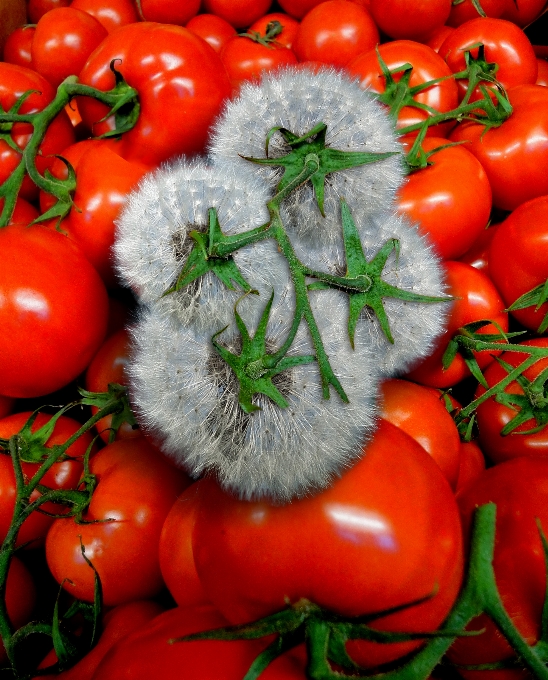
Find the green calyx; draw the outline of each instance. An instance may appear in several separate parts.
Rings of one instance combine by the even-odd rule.
[[[268,23],[264,35],[256,31],[250,31],[238,34],[241,37],[247,38],[265,47],[272,48],[281,45],[276,39],[283,30],[283,26],[279,21],[275,20]]]
[[[531,290],[525,293],[519,297],[504,311],[509,312],[534,307],[535,311],[539,311],[540,307],[545,303],[548,302],[548,278],[545,282],[540,284]],[[548,311],[544,316],[537,330],[537,333],[542,334],[548,329]]]
[[[523,390],[524,394],[515,394],[502,391],[498,393],[495,398],[497,402],[511,409],[516,411],[516,415],[505,425],[500,434],[504,436],[509,435],[522,425],[531,420],[537,423],[535,427],[515,433],[522,435],[533,434],[542,430],[548,423],[548,368],[543,371],[532,381],[522,374],[516,377],[516,381]],[[497,356],[498,363],[509,373],[513,370],[513,367]]]

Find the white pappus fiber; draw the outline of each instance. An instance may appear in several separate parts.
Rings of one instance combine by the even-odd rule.
[[[142,424],[161,439],[164,452],[194,476],[214,472],[224,487],[245,499],[267,497],[280,503],[325,487],[362,453],[362,445],[373,430],[377,411],[379,377],[374,354],[358,330],[354,352],[347,340],[344,295],[336,291],[318,291],[311,294],[311,303],[331,363],[349,399],[348,405],[331,389],[330,399],[323,399],[317,362],[291,368],[274,377],[273,382],[289,403],[282,409],[261,393],[252,399],[261,410],[248,414],[241,409],[238,400],[238,383],[230,368],[217,355],[206,332],[180,322],[176,297],[167,296],[144,311],[133,331],[134,355],[128,371],[131,381],[132,400]],[[271,353],[283,343],[291,320],[286,306],[274,303],[267,332],[267,347]],[[308,329],[303,321],[288,355],[307,355],[314,352]],[[218,343],[238,354],[241,343],[233,327],[218,337]],[[252,300],[262,311],[266,301],[254,296]],[[241,313],[252,336],[256,329]]]

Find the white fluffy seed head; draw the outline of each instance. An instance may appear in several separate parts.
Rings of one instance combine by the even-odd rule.
[[[320,122],[327,124],[326,146],[343,151],[376,152],[402,152],[393,127],[382,106],[347,76],[329,67],[313,72],[302,67],[284,69],[271,74],[265,74],[259,84],[245,83],[238,98],[229,102],[213,129],[210,154],[214,164],[226,168],[234,164],[241,168],[251,165],[257,175],[261,176],[274,190],[282,175],[280,168],[252,164],[238,156],[265,158],[265,138],[272,127],[281,126],[300,136],[305,134]],[[404,172],[400,154],[374,163],[333,173],[327,176],[325,190],[325,210],[327,214],[338,213],[339,197],[344,197],[350,205],[359,204],[369,213],[385,210],[394,204],[395,193],[403,181]],[[286,208],[294,214],[291,228],[299,239],[315,241],[317,237],[316,224],[320,214],[311,184],[307,182],[285,201]],[[290,150],[279,132],[270,137],[269,157],[273,158],[287,154]],[[337,237],[337,233],[329,230],[326,222],[321,237],[328,241]]]
[[[129,369],[132,399],[142,426],[161,441],[164,452],[192,475],[214,473],[225,488],[246,499],[266,497],[276,502],[285,502],[325,487],[362,453],[362,446],[373,430],[377,409],[379,379],[375,357],[365,339],[363,330],[358,330],[355,351],[351,349],[346,332],[346,296],[336,291],[316,291],[311,294],[311,303],[330,361],[349,399],[346,405],[332,389],[330,399],[323,399],[317,362],[292,368],[272,379],[290,405],[282,409],[262,394],[255,395],[253,402],[262,409],[247,415],[238,404],[238,383],[231,369],[218,356],[209,340],[213,333],[180,323],[176,297],[165,297],[144,312],[133,330],[134,354]],[[267,332],[267,350],[272,353],[283,343],[291,320],[286,303],[274,303]],[[289,356],[314,353],[306,323],[302,322]],[[238,354],[241,346],[238,333],[232,327],[217,338],[219,343]],[[254,296],[248,300],[259,309],[258,318],[268,300]],[[252,336],[256,328],[238,306]]]

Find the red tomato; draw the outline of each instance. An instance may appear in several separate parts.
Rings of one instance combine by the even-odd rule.
[[[539,197],[522,204],[512,212],[498,228],[493,237],[489,251],[489,273],[508,307],[520,296],[544,283],[548,277],[548,195]],[[521,310],[511,311],[512,315],[524,326],[534,331],[538,329],[548,311],[548,303],[543,303],[537,311],[536,304]]]
[[[6,584],[5,600],[7,609],[8,616],[15,630],[28,623],[31,619],[36,600],[36,588],[32,577],[26,566],[15,556],[11,558]],[[2,643],[0,646],[0,663],[3,667],[7,660],[7,655]]]
[[[299,26],[299,22],[287,14],[279,12],[275,12],[265,15],[256,21],[248,28],[248,32],[256,31],[264,36],[267,28],[270,23],[276,21],[282,25],[282,31],[275,37],[275,41],[290,49],[292,48]]]
[[[46,557],[53,576],[71,594],[86,601],[94,601],[94,575],[81,554],[80,535],[88,559],[93,563],[101,580],[105,605],[112,606],[136,599],[151,597],[158,593],[163,584],[158,557],[158,544],[162,525],[177,496],[189,483],[188,478],[169,463],[143,438],[111,443],[92,458],[90,471],[97,476],[97,485],[84,520],[113,520],[78,525],[72,518],[54,520],[46,540]]]
[[[85,380],[87,390],[94,392],[107,392],[109,383],[127,384],[125,369],[129,361],[130,349],[130,339],[127,331],[122,329],[110,336],[98,351],[88,367]],[[103,441],[108,442],[111,433],[109,429],[112,422],[112,416],[110,415],[99,420],[95,427]],[[133,428],[125,421],[118,430],[116,439],[128,439],[142,436],[141,431]],[[98,409],[92,406],[92,414],[96,413]]]
[[[39,216],[39,211],[30,203],[21,198],[17,198],[12,215],[9,221],[9,224],[18,224],[27,226]],[[0,211],[4,205],[4,198],[0,198]]]
[[[456,493],[461,493],[479,479],[485,470],[486,464],[483,452],[479,445],[474,441],[468,442],[461,442],[460,462],[458,478],[456,488]]]
[[[436,52],[426,45],[408,40],[397,40],[379,46],[378,51],[390,71],[409,63],[413,68],[408,86],[414,87],[435,79],[448,77],[451,73],[446,63]],[[386,88],[386,81],[380,66],[376,50],[369,50],[350,62],[347,66],[350,75],[358,77],[363,89],[371,88],[374,92],[383,93]],[[441,112],[446,112],[457,107],[457,86],[453,79],[449,78],[427,88],[414,96],[414,100]],[[397,121],[397,129],[422,122],[430,115],[421,109],[411,106],[405,106],[399,113]],[[434,136],[443,136],[454,126],[451,122],[429,127],[429,135]],[[396,82],[401,79],[401,73],[393,76]]]
[[[443,25],[435,30],[430,34],[428,35],[427,40],[423,40],[429,47],[438,53],[441,46],[447,37],[452,33],[454,29],[447,25]]]
[[[382,403],[380,417],[397,426],[418,442],[437,463],[452,488],[455,489],[459,473],[460,455],[460,439],[458,431],[452,418],[445,406],[438,391],[406,380],[390,379],[382,382]]]
[[[471,522],[476,507],[491,501],[497,505],[496,537],[493,563],[496,581],[503,604],[518,629],[529,645],[534,644],[539,637],[546,586],[546,570],[543,550],[536,520],[538,517],[545,532],[548,525],[548,460],[529,457],[522,457],[493,467],[485,471],[475,484],[465,490],[458,499],[466,536],[470,536]],[[458,638],[448,653],[451,660],[459,664],[479,664],[514,658],[512,651],[500,632],[486,615],[482,614],[471,622],[467,628],[476,630],[486,629],[481,635]],[[511,677],[524,677],[519,670],[507,671]]]
[[[146,21],[178,25],[183,26],[195,16],[200,9],[201,0],[139,0],[141,17],[143,21]]]
[[[528,26],[531,23],[541,14],[546,5],[545,0],[519,0],[519,2],[510,1],[506,3],[504,12],[501,17],[515,23],[519,26],[524,27]]]
[[[250,641],[246,640],[228,641],[217,640],[168,643],[171,639],[192,633],[226,626],[227,622],[212,606],[192,608],[175,608],[162,613],[152,621],[129,635],[111,649],[96,670],[93,680],[149,680],[156,677],[165,680],[179,680],[183,668],[185,680],[241,680],[255,659],[266,646],[265,641]],[[284,654],[271,664],[261,673],[261,680],[306,680],[304,669]]]
[[[538,69],[534,50],[528,38],[522,30],[512,22],[496,18],[480,17],[463,23],[449,35],[439,50],[440,57],[444,58],[453,73],[457,73],[466,69],[465,52],[469,51],[474,58],[478,55],[478,43],[483,44],[485,49],[485,60],[490,63],[499,65],[495,75],[498,81],[507,89],[518,85],[535,83]],[[469,82],[465,79],[459,79],[458,84],[461,98],[465,94]],[[483,96],[478,91],[472,100]]]
[[[372,15],[380,30],[392,38],[397,39],[408,39],[417,40],[429,35],[437,28],[445,24],[449,16],[452,4],[451,0],[371,0],[370,7]]]
[[[278,68],[297,64],[297,58],[292,50],[274,42],[267,45],[262,44],[248,37],[236,36],[228,41],[221,51],[220,56],[235,92],[244,81],[258,81],[262,72],[274,70]]]
[[[27,5],[27,11],[29,20],[32,24],[36,24],[44,14],[56,8],[62,7],[66,7],[71,4],[71,0],[28,0]]]
[[[473,0],[462,0],[462,2],[452,4],[451,12],[447,24],[452,27],[456,27],[470,20],[477,19],[480,15],[477,8],[474,4]],[[509,0],[481,0],[481,7],[487,17],[501,17],[505,10]]]
[[[67,455],[72,457],[54,464],[42,479],[42,484],[52,489],[73,489],[77,488],[83,470],[82,459],[93,440],[89,433],[84,433],[67,450]],[[12,461],[6,450],[0,456],[0,541],[5,539],[11,523],[16,497],[16,484]],[[53,521],[51,517],[39,512],[34,512],[24,522],[18,536],[17,546],[28,544],[32,548],[41,546],[48,530]],[[62,415],[58,419],[50,436],[45,443],[48,448],[65,443],[82,425],[72,418]],[[14,434],[19,433],[31,415],[30,410],[11,414],[0,420],[0,438],[8,439]],[[30,430],[35,432],[51,420],[51,415],[39,412]],[[30,479],[38,471],[39,463],[22,462],[23,473]],[[63,513],[63,507],[49,503],[42,507],[50,513]],[[32,495],[32,501],[41,495],[37,492]],[[29,444],[39,456],[36,445]]]
[[[170,593],[178,605],[184,607],[208,604],[209,600],[204,591],[196,570],[192,547],[192,539],[196,516],[199,506],[199,484],[195,483],[186,489],[175,502],[164,523],[161,534],[159,548],[160,565],[163,578]]]
[[[504,331],[508,331],[508,316],[503,310],[504,304],[498,292],[487,275],[467,264],[455,261],[445,261],[444,266],[447,275],[448,293],[456,298],[449,315],[446,330],[437,341],[433,353],[406,375],[409,379],[429,386],[442,388],[454,385],[471,375],[462,355],[458,354],[446,370],[442,365],[442,357],[452,336],[462,327],[475,321],[488,319],[497,323]],[[478,364],[482,369],[492,362],[496,353],[491,350],[474,353]],[[489,324],[476,332],[483,334],[499,332],[495,326]]]
[[[325,0],[278,0],[278,3],[284,12],[299,20],[303,18],[309,11]]]
[[[219,53],[227,42],[232,38],[236,36],[236,31],[232,25],[220,17],[210,14],[199,14],[186,23],[186,28],[210,44],[215,51]]]
[[[500,402],[498,398],[491,397],[477,407],[477,418],[481,446],[492,461],[498,463],[520,456],[548,456],[548,426],[544,426],[537,432],[526,434],[527,431],[537,428],[539,424],[534,418],[530,418],[514,429],[512,433],[503,436],[500,431],[523,411],[523,406],[517,403],[507,405]],[[509,372],[497,362],[493,362],[485,372],[486,383],[491,387],[507,376]],[[539,360],[523,373],[526,383],[532,382],[543,370],[548,369],[548,358]],[[526,354],[508,350],[501,355],[500,359],[513,368],[516,367],[528,358]],[[517,381],[513,381],[504,390],[503,394],[524,395],[525,391]],[[548,338],[528,340],[519,344],[539,347],[548,347]],[[474,397],[480,397],[487,390],[479,384]],[[535,396],[531,395],[530,399],[525,399],[525,403],[532,408]]]
[[[475,241],[470,249],[458,259],[462,262],[469,264],[475,268],[483,271],[488,274],[488,264],[490,246],[493,238],[499,225],[494,223],[484,230]]]
[[[3,330],[0,340],[0,385],[5,396],[26,397],[46,395],[70,383],[85,369],[101,344],[105,335],[108,315],[108,299],[105,288],[97,273],[77,246],[64,235],[41,225],[30,227],[14,225],[0,230],[0,248],[4,258],[0,276],[0,320]]]
[[[21,66],[0,62],[0,105],[4,111],[10,110],[18,99],[26,92],[33,91],[20,107],[19,113],[31,114],[42,110],[53,100],[55,93],[53,88],[46,79],[35,71]],[[36,167],[42,175],[52,164],[55,155],[74,142],[74,131],[64,110],[51,123],[39,148],[39,153],[36,157]],[[5,139],[0,139],[0,183],[3,183],[20,163],[21,155]],[[21,149],[26,147],[32,134],[32,125],[25,123],[14,123],[9,132],[12,142]],[[19,196],[31,201],[35,199],[38,193],[37,186],[26,176]]]
[[[6,62],[29,68],[32,68],[32,62],[31,47],[35,32],[35,26],[27,25],[15,29],[7,38],[4,45],[3,56],[3,60]]]
[[[548,86],[548,61],[544,58],[537,58],[538,73],[536,83],[538,85],[544,86]]]
[[[493,193],[493,204],[504,210],[513,210],[525,201],[548,193],[548,89],[537,85],[520,85],[508,91],[508,95],[513,108],[513,114],[498,127],[486,128],[480,124],[472,122],[464,122],[457,125],[450,135],[451,141],[467,141],[466,147],[476,156],[483,166],[489,179]]]
[[[192,154],[203,151],[206,143],[209,127],[231,90],[223,65],[215,51],[201,39],[183,27],[145,22],[141,22],[122,27],[108,36],[90,58],[80,74],[80,81],[103,90],[114,88],[115,80],[109,66],[113,59],[122,60],[116,65],[129,84],[137,89],[142,111],[135,126],[121,138],[119,154],[128,160],[154,166],[172,156],[185,153]],[[112,117],[103,122],[99,122],[108,112],[105,106],[89,98],[81,98],[78,103],[83,121],[98,135],[114,128],[114,122]]]
[[[462,146],[452,146],[433,153],[428,158],[428,166],[407,176],[406,181],[398,192],[397,209],[413,222],[418,223],[421,232],[427,235],[432,243],[437,254],[444,259],[456,259],[463,255],[483,232],[489,220],[492,205],[491,190],[487,176],[478,160]],[[447,139],[431,137],[424,140],[422,147],[427,153],[447,144]],[[408,152],[413,142],[404,141],[405,148]]]
[[[242,29],[250,25],[255,21],[268,12],[273,0],[203,0],[202,7],[202,11],[220,16],[237,29]]]
[[[193,548],[198,574],[207,595],[228,619],[235,623],[253,620],[280,610],[304,597],[342,616],[372,614],[431,595],[427,601],[376,621],[371,625],[384,630],[431,630],[440,624],[451,607],[459,588],[462,568],[460,526],[453,494],[439,468],[421,446],[399,428],[381,420],[373,440],[364,448],[364,457],[324,492],[282,506],[261,502],[241,501],[223,491],[211,477],[199,481],[200,508],[197,512],[193,538]],[[397,658],[417,646],[418,642],[383,644],[355,641],[348,643],[348,650],[358,663],[369,667]]]
[[[327,0],[310,11],[303,19],[298,29],[294,44],[294,49],[299,61],[318,61],[340,67],[344,67],[347,63],[360,54],[374,48],[379,42],[379,32],[371,15],[366,9],[346,0]]]
[[[136,22],[138,18],[135,5],[131,0],[72,0],[70,7],[81,10],[89,14],[99,21],[108,33],[110,33],[121,26]]]
[[[68,7],[60,7],[45,14],[38,22],[32,45],[32,60],[34,68],[50,82],[56,89],[67,76],[78,74],[93,51],[107,35],[107,31],[98,20],[84,11]]]

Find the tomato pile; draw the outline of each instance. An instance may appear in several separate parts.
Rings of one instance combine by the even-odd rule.
[[[6,677],[100,680],[161,678],[211,680],[379,678],[394,680],[521,680],[548,677],[548,87],[547,48],[528,39],[543,22],[543,0],[117,0],[25,0],[10,7],[0,64],[0,461],[0,665]],[[443,269],[449,302],[444,327],[428,354],[405,373],[383,380],[375,435],[363,445],[363,455],[326,489],[286,503],[239,499],[210,474],[194,479],[163,455],[159,434],[138,422],[125,370],[134,352],[131,329],[138,317],[137,292],[123,285],[113,255],[118,219],[129,197],[149,172],[172,165],[180,156],[199,159],[209,152],[211,125],[244,85],[283,68],[320,74],[328,67],[346,75],[381,103],[398,137],[407,176],[390,209],[417,226]]]

